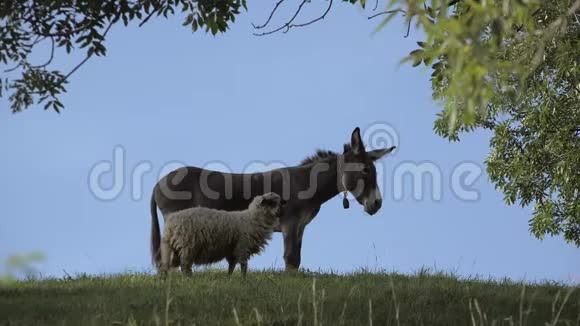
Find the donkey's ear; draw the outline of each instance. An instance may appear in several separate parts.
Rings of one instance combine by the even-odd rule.
[[[363,152],[364,152],[364,145],[360,134],[360,130],[357,126],[352,133],[351,138],[351,146],[354,153],[357,154]]]
[[[345,154],[349,151],[350,151],[352,147],[351,146],[350,144],[345,143],[343,146],[343,154]]]
[[[397,146],[392,146],[392,147],[374,150],[367,152],[367,155],[374,161],[378,160],[379,159],[385,155],[393,151],[396,147]]]

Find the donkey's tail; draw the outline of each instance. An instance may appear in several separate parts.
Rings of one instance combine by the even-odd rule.
[[[155,200],[155,191],[153,191],[150,204],[151,212],[151,252],[152,262],[154,266],[158,267],[161,261],[160,252],[160,244],[161,238],[158,218],[157,209],[157,204]]]

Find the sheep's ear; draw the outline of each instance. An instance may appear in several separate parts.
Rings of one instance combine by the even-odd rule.
[[[266,206],[270,206],[271,207],[275,205],[275,201],[274,198],[268,197],[263,199],[262,205]]]
[[[258,205],[261,205],[263,203],[264,199],[264,197],[262,196],[258,196],[254,198],[254,202]]]
[[[274,194],[270,196],[264,196],[263,206],[264,205],[268,205],[266,206],[274,207],[278,205],[281,201],[283,199],[277,195]]]

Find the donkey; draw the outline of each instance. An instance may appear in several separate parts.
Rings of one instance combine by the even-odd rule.
[[[152,227],[151,232],[151,249],[153,262],[158,266],[160,262],[160,232],[157,211],[158,206],[164,217],[174,212],[198,206],[229,211],[246,209],[254,197],[269,192],[277,193],[287,202],[285,212],[275,226],[274,231],[283,233],[285,266],[287,271],[298,269],[300,265],[302,240],[305,227],[317,215],[322,204],[344,191],[346,209],[348,205],[346,200],[347,192],[352,194],[358,203],[362,205],[366,213],[373,215],[381,208],[382,198],[377,183],[374,162],[394,150],[396,146],[366,152],[358,126],[352,133],[350,143],[345,144],[342,154],[330,151],[319,150],[313,155],[303,160],[299,166],[282,168],[264,172],[248,174],[233,174],[207,170],[196,167],[184,167],[171,172],[160,180],[154,187],[151,202]],[[179,266],[178,258],[174,257],[173,266]]]

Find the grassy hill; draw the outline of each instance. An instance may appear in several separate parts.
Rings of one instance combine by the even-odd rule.
[[[524,284],[505,281],[461,280],[449,275],[422,273],[411,276],[381,273],[358,273],[347,275],[323,274],[311,272],[290,274],[273,271],[251,272],[244,281],[238,273],[230,277],[222,270],[210,270],[195,274],[190,280],[174,273],[166,282],[146,274],[128,274],[109,276],[81,276],[73,278],[23,281],[0,285],[0,325],[320,325],[580,325],[580,291],[558,284]]]

